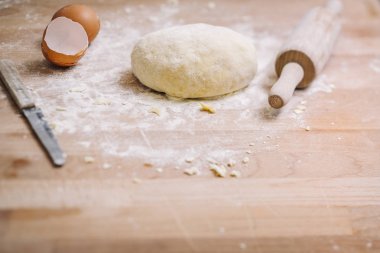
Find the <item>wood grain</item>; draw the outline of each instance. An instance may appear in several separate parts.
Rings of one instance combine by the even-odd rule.
[[[160,174],[143,166],[144,160],[134,159],[129,160],[104,154],[94,147],[85,150],[76,144],[79,139],[99,143],[108,139],[106,133],[96,136],[82,136],[66,132],[57,136],[68,156],[67,166],[60,170],[52,168],[9,96],[1,84],[0,94],[0,252],[176,252],[248,252],[273,253],[380,252],[380,132],[379,73],[368,67],[373,60],[380,57],[380,2],[373,0],[345,0],[343,15],[344,26],[331,59],[323,72],[336,87],[333,93],[317,93],[308,102],[308,110],[303,120],[313,128],[309,132],[294,126],[291,120],[284,118],[262,119],[258,122],[246,121],[233,123],[238,110],[220,110],[214,116],[227,118],[232,124],[208,126],[189,122],[195,135],[190,135],[183,128],[168,132],[161,121],[154,129],[144,132],[152,146],[159,149],[169,145],[185,152],[186,147],[196,145],[212,138],[217,139],[222,147],[244,153],[250,139],[261,137],[268,143],[257,146],[255,154],[246,166],[238,165],[244,177],[220,179],[207,172],[198,177],[189,177],[169,166]],[[45,77],[61,70],[45,67],[39,46],[42,33],[52,13],[69,1],[40,1],[17,4],[0,10],[0,58],[10,58],[16,62],[23,80],[28,80],[32,88],[40,84],[35,82],[35,72]],[[202,22],[227,25],[246,15],[255,16],[254,31],[273,33],[283,38],[307,11],[325,1],[277,0],[233,1],[222,0],[214,2],[221,11],[213,14],[199,11],[199,6],[205,5],[205,1],[179,1],[185,7],[179,16],[187,23]],[[102,17],[107,17],[126,5],[125,0],[98,1],[83,1],[92,4]],[[145,142],[137,130],[113,129],[111,134],[123,139],[122,145]],[[151,31],[147,21],[143,18],[135,24],[143,31]],[[96,163],[85,164],[82,157],[89,154],[96,158]],[[35,15],[33,22],[25,22],[25,12],[32,10]],[[162,1],[145,0],[144,5],[158,8]],[[105,170],[101,167],[104,162],[111,162],[114,168]],[[132,178],[137,174],[142,181],[136,185]],[[142,1],[127,1],[132,6],[138,6]],[[20,45],[10,50],[6,47],[9,43]],[[294,97],[302,97],[302,91],[296,91]],[[59,97],[59,92],[47,95]],[[275,150],[266,148],[277,145]],[[113,120],[105,114],[105,120]],[[274,138],[266,140],[268,134]]]

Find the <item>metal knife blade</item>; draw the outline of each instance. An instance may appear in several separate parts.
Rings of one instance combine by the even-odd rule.
[[[36,107],[33,100],[28,91],[25,87],[12,61],[6,60],[0,60],[0,79],[4,84],[6,88],[10,93],[12,97],[16,104],[28,121],[35,134],[38,138],[40,142],[47,152],[51,160],[55,166],[62,166],[65,162],[65,156],[63,153],[48,124],[44,119],[43,113],[40,109]]]
[[[27,119],[34,132],[47,152],[50,158],[55,166],[63,166],[65,162],[65,157],[47,122],[44,120],[44,116],[40,108],[32,107],[33,108],[22,109],[22,112]]]

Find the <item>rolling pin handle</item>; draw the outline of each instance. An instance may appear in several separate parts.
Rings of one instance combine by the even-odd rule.
[[[278,109],[284,106],[290,99],[293,94],[295,89],[302,79],[303,79],[304,73],[302,66],[294,62],[292,62],[285,65],[282,70],[280,77],[276,83],[275,83],[271,89],[268,100],[269,104],[274,108]]]

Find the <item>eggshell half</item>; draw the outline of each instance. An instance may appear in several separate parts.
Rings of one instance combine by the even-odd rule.
[[[87,34],[81,24],[74,22],[70,19],[64,17],[60,17],[51,21],[45,30],[43,36],[41,45],[41,49],[44,56],[47,60],[56,65],[61,66],[71,66],[76,65],[81,58],[84,54],[88,47],[88,39]]]
[[[54,15],[52,19],[53,20],[58,17],[65,17],[70,19],[81,24],[85,29],[88,36],[88,39],[90,43],[94,40],[98,33],[100,29],[100,21],[98,16],[94,10],[90,7],[85,5],[77,4],[72,4],[74,5],[69,5],[62,8],[57,11]]]

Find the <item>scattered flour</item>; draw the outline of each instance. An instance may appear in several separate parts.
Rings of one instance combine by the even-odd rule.
[[[55,125],[54,133],[59,137],[75,134],[77,143],[85,150],[98,151],[105,155],[126,159],[140,159],[160,167],[171,166],[186,168],[186,160],[189,156],[194,158],[191,164],[194,168],[207,169],[207,160],[211,159],[230,167],[235,166],[237,160],[248,164],[249,158],[245,156],[246,148],[240,151],[231,147],[231,140],[220,134],[212,135],[213,131],[228,131],[232,128],[236,130],[266,130],[274,136],[279,135],[283,130],[271,122],[272,118],[284,122],[290,129],[304,124],[302,114],[295,116],[292,112],[299,103],[318,92],[332,92],[334,87],[324,75],[320,76],[308,90],[297,93],[290,103],[280,112],[269,107],[267,101],[268,88],[277,80],[273,68],[274,58],[282,43],[283,36],[279,37],[268,32],[254,32],[254,18],[246,16],[235,18],[229,27],[253,39],[257,48],[258,64],[258,74],[249,87],[231,94],[203,102],[218,113],[212,115],[198,111],[201,100],[183,100],[166,96],[142,86],[131,73],[130,53],[138,39],[146,33],[186,22],[178,17],[186,3],[171,0],[159,5],[159,12],[155,7],[140,5],[127,5],[119,10],[102,13],[102,28],[97,38],[92,44],[78,66],[67,69],[54,68],[40,57],[41,61],[27,60],[19,66],[23,76],[28,76],[28,86],[32,89],[38,106],[42,108],[49,122]],[[173,131],[173,139],[177,130],[190,136],[176,146],[170,145],[163,139],[161,144],[153,140],[152,130],[166,132]],[[39,15],[32,6],[28,6],[28,22],[24,28],[38,25],[42,32],[44,28]],[[265,150],[275,150],[280,148],[269,141],[256,146]],[[193,143],[195,133],[208,132],[202,143]],[[244,146],[253,145],[263,140],[258,136],[253,139],[247,139]],[[11,51],[16,46],[2,41],[1,47]],[[17,3],[23,1],[2,1],[0,8]],[[216,4],[210,1],[207,6],[217,12]],[[40,39],[40,34],[33,34],[37,46]],[[32,47],[32,53],[40,48]],[[376,62],[372,66],[379,66]]]
[[[29,0],[1,0],[0,3],[0,9],[9,8],[17,4],[21,4],[28,3],[31,1]]]
[[[377,73],[380,73],[380,58],[378,57],[374,59],[369,63],[369,67],[374,71]]]

